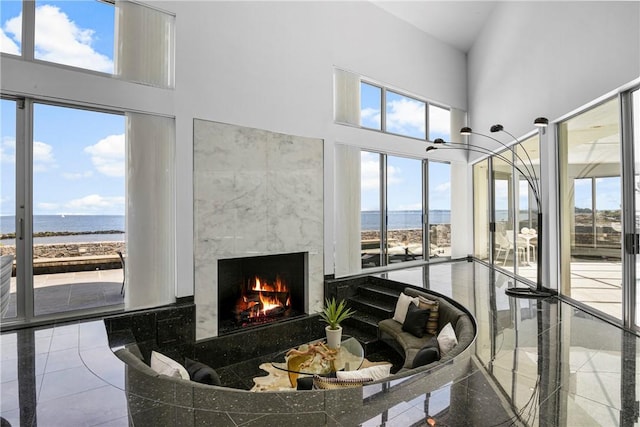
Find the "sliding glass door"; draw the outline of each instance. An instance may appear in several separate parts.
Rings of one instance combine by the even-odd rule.
[[[124,299],[122,254],[126,254],[125,245],[125,115],[58,105],[43,104],[29,99],[8,99],[2,99],[2,162],[1,233],[0,250],[2,255],[11,255],[15,263],[11,280],[9,307],[3,317],[3,323],[10,321],[28,322],[35,318],[58,317],[61,313],[122,307]]]
[[[633,229],[632,233],[626,235],[627,243],[626,251],[628,255],[636,258],[628,262],[633,265],[632,274],[629,296],[630,302],[627,306],[633,315],[630,317],[636,328],[640,330],[640,213],[640,89],[636,89],[629,94],[626,105],[629,110],[625,116],[631,119],[625,122],[625,134],[630,136],[633,141],[633,172],[626,194],[633,198],[632,205],[634,209],[634,215],[629,221],[625,221],[625,225]],[[632,219],[633,225],[629,224]]]
[[[620,103],[617,97],[562,122],[558,125],[561,174],[561,186],[560,193],[561,207],[562,253],[561,262],[562,280],[560,286],[561,293],[617,319],[622,320],[623,275],[622,254],[622,213]]]
[[[2,309],[1,318],[5,320],[16,318],[17,309],[17,292],[23,293],[16,286],[16,236],[17,232],[16,209],[16,170],[17,160],[16,153],[18,105],[18,101],[11,99],[0,99],[0,106],[0,242],[0,254],[3,258],[3,264],[9,260],[13,264],[11,268],[12,272],[9,282],[3,282],[1,295],[2,301]]]

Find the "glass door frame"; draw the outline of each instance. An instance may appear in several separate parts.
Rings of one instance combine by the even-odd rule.
[[[69,320],[101,314],[123,312],[121,307],[100,306],[35,315],[35,299],[33,265],[34,253],[33,221],[34,149],[34,105],[38,104],[118,115],[123,115],[122,111],[118,111],[75,103],[51,102],[43,99],[15,96],[7,94],[0,94],[1,99],[16,102],[15,193],[15,221],[16,303],[16,316],[2,319],[0,330],[4,331],[25,325],[47,324],[62,319]]]
[[[633,93],[640,91],[640,87],[635,87],[619,94],[622,162],[621,168],[622,182],[622,211],[631,213],[622,217],[623,229],[623,252],[622,321],[625,328],[640,331],[640,322],[637,323],[636,302],[639,297],[636,284],[638,277],[637,265],[640,252],[640,229],[636,225],[636,206],[640,205],[640,200],[636,200],[635,178],[640,172],[636,167],[636,156],[640,156],[640,153],[635,153],[635,144],[640,141],[634,141],[634,113],[637,118],[640,111],[633,112]]]

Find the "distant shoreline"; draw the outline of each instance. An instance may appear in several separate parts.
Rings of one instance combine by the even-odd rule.
[[[103,230],[99,231],[52,231],[36,232],[32,234],[34,238],[46,237],[63,236],[88,235],[95,234],[124,234],[124,231],[116,230]],[[9,239],[16,239],[16,233],[7,233],[0,235],[0,240]]]

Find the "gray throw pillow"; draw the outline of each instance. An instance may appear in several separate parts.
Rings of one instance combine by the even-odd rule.
[[[424,366],[439,360],[440,358],[440,354],[437,339],[434,337],[427,342],[427,343],[416,355],[413,361],[412,368],[416,368],[422,366]]]
[[[425,347],[420,350],[417,354],[413,361],[412,368],[416,368],[422,366],[424,366],[439,360],[439,352],[437,348],[433,347]]]
[[[220,386],[221,382],[219,376],[215,370],[202,362],[194,361],[188,358],[185,358],[185,367],[189,375],[191,380],[199,383]]]

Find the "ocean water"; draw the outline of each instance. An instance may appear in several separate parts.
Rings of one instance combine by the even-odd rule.
[[[414,229],[418,229],[422,227],[422,211],[408,210],[406,211],[389,211],[388,216],[388,229],[393,230]],[[380,221],[380,211],[361,211],[361,230],[378,230]],[[429,223],[433,225],[442,224],[451,224],[451,212],[448,210],[429,210]],[[508,211],[504,210],[495,211],[496,221],[506,221],[508,217]],[[519,218],[525,218],[527,214],[524,210]]]
[[[62,236],[38,237],[34,239],[34,243],[55,243],[78,242],[105,241],[124,241],[125,217],[122,215],[34,215],[33,220],[33,233],[50,231],[51,232],[99,232],[94,234],[90,234]],[[0,216],[0,234],[14,233],[16,230],[15,216]],[[10,245],[14,244],[14,239],[1,239],[2,244]],[[100,231],[114,231],[112,230],[123,232],[115,234],[101,234]]]
[[[408,210],[404,211],[388,211],[388,229],[398,230],[405,229],[417,229],[422,228],[422,212],[414,210]],[[361,211],[361,230],[375,230],[379,229],[380,211]],[[429,224],[450,224],[450,210],[431,210],[429,213]]]

